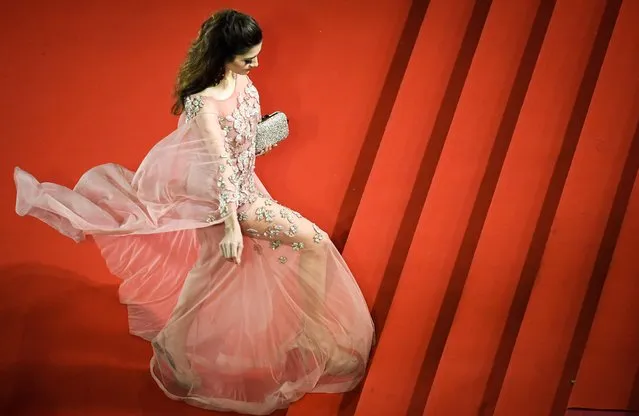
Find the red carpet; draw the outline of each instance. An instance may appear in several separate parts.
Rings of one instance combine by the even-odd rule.
[[[566,416],[636,416],[639,412],[614,410],[603,410],[581,409],[571,409],[566,412]]]
[[[379,342],[362,390],[343,396],[308,396],[279,416],[572,416],[607,415],[566,408],[639,410],[639,295],[637,254],[639,245],[639,2],[632,0],[404,0],[316,2],[234,0],[230,2],[108,1],[87,2],[30,0],[0,3],[1,52],[0,79],[3,88],[0,166],[0,231],[0,318],[6,327],[0,345],[0,414],[45,416],[212,415],[166,399],[148,375],[149,345],[127,334],[126,311],[118,304],[116,283],[91,243],[77,245],[33,219],[15,216],[12,168],[19,164],[41,179],[70,185],[90,166],[115,161],[134,168],[151,145],[174,127],[176,121],[169,113],[174,75],[202,19],[218,7],[232,6],[257,16],[266,35],[260,69],[251,76],[261,92],[264,113],[281,108],[291,117],[292,138],[259,162],[259,174],[277,199],[307,215],[332,234],[359,281],[378,326]]]

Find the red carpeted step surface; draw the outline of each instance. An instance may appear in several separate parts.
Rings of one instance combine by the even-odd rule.
[[[609,410],[587,409],[568,409],[565,416],[635,416],[639,415],[639,412],[620,410]]]
[[[234,7],[255,15],[264,27],[265,41],[259,69],[251,75],[261,93],[264,113],[280,109],[290,114],[292,130],[289,141],[258,161],[258,172],[275,197],[300,211],[330,233],[356,277],[377,324],[378,342],[367,378],[358,391],[345,395],[310,395],[276,416],[629,416],[637,413],[585,409],[639,409],[639,261],[639,0],[345,0],[304,1],[290,0],[92,1],[0,1],[0,83],[4,97],[0,102],[0,319],[0,416],[186,416],[215,415],[169,400],[157,389],[148,373],[150,345],[127,334],[126,310],[117,302],[117,284],[92,244],[75,244],[34,219],[17,217],[11,171],[18,164],[44,180],[70,185],[89,167],[112,161],[134,168],[150,146],[176,125],[169,113],[174,75],[201,21],[217,7]]]

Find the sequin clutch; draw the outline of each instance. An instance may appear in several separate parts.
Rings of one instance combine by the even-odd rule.
[[[258,156],[264,154],[273,147],[288,137],[289,133],[289,128],[287,116],[282,112],[277,111],[271,114],[264,116],[257,126],[256,143],[256,153]]]

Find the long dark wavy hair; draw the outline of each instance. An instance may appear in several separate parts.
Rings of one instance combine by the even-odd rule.
[[[184,109],[184,102],[187,96],[200,92],[211,86],[217,85],[224,77],[226,64],[232,62],[236,56],[246,53],[248,50],[262,42],[262,30],[253,17],[231,9],[218,11],[203,23],[197,38],[192,43],[186,59],[180,68],[177,78],[174,94],[175,100],[172,110],[172,114],[179,115]]]

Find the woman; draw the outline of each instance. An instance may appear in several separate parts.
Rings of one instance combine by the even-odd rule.
[[[152,342],[151,374],[162,390],[171,398],[204,408],[261,415],[283,408],[309,392],[345,392],[355,387],[362,379],[375,331],[365,302],[349,270],[325,233],[298,213],[273,201],[254,173],[256,127],[261,118],[258,93],[246,74],[257,67],[263,34],[253,18],[230,9],[217,13],[205,21],[178,75],[174,113],[180,115],[177,129],[153,147],[135,173],[113,163],[95,167],[84,174],[73,190],[54,184],[40,183],[25,171],[16,167],[17,214],[35,216],[77,242],[90,234],[98,245],[112,273],[121,278],[120,300],[128,306],[130,332]]]

